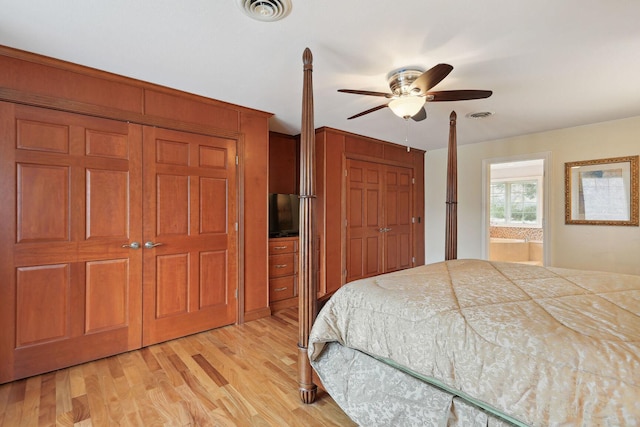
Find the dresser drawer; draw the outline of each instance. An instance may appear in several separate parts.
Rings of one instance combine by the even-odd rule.
[[[281,239],[275,240],[269,240],[269,255],[274,255],[297,252],[298,239],[297,239],[279,240]]]
[[[297,279],[297,275],[293,275],[287,277],[272,279],[269,280],[269,301],[277,301],[293,297],[295,296],[295,287]]]
[[[297,255],[293,253],[288,254],[278,255],[271,255],[269,258],[269,278],[276,277],[291,275],[297,272]]]

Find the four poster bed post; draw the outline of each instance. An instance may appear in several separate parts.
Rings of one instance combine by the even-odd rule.
[[[448,150],[447,179],[446,205],[445,260],[457,259],[457,145],[456,122],[457,116],[454,110],[450,115]]]
[[[307,47],[303,54],[303,86],[300,155],[301,166],[300,172],[299,261],[299,329],[298,352],[298,380],[300,396],[303,403],[312,403],[316,400],[317,387],[313,382],[313,373],[308,356],[309,334],[317,313],[317,264],[314,256],[315,228],[314,217],[315,193],[315,137],[312,78],[313,60],[311,50]],[[450,130],[448,150],[446,242],[445,255],[447,260],[457,258],[457,205],[456,112],[450,114]]]
[[[317,267],[314,256],[315,252],[314,248],[315,224],[314,214],[315,196],[314,170],[315,158],[315,139],[312,76],[312,54],[309,48],[305,48],[303,55],[304,72],[302,106],[302,117],[300,151],[300,199],[299,222],[299,332],[298,349],[298,378],[300,397],[303,403],[312,403],[316,400],[317,387],[313,382],[311,366],[308,357],[308,342],[311,326],[316,316],[317,306]]]

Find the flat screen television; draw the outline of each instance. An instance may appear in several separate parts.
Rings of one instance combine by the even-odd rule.
[[[294,194],[271,193],[269,196],[269,237],[282,237],[297,236],[299,232],[299,199],[298,195]]]

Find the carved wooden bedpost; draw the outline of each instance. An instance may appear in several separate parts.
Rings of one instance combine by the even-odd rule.
[[[457,146],[456,123],[457,116],[454,110],[450,115],[450,122],[448,148],[447,181],[446,204],[446,225],[445,260],[457,259]]]
[[[308,357],[308,344],[310,330],[316,315],[317,299],[317,266],[314,261],[315,221],[314,215],[315,195],[314,170],[315,166],[315,138],[312,79],[312,53],[307,47],[303,54],[304,71],[300,152],[300,201],[299,224],[299,327],[298,354],[298,378],[300,397],[303,403],[312,403],[316,400],[317,387],[313,382],[311,366]]]

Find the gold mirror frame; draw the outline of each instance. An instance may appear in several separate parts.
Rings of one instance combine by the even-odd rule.
[[[610,225],[639,226],[639,176],[638,161],[640,156],[632,156],[593,160],[572,162],[565,163],[565,224]],[[585,198],[589,193],[592,199],[601,195],[600,207],[616,205],[609,202],[609,187],[594,185],[587,191],[581,186],[583,182],[595,183],[598,179],[618,177],[624,182],[623,191],[630,191],[625,195],[627,212],[620,215],[620,206],[617,207],[615,214],[608,212],[599,213],[594,211],[586,213]],[[624,219],[612,219],[612,216],[624,216]],[[586,179],[581,177],[583,173],[588,174]],[[584,217],[589,214],[589,218]]]

